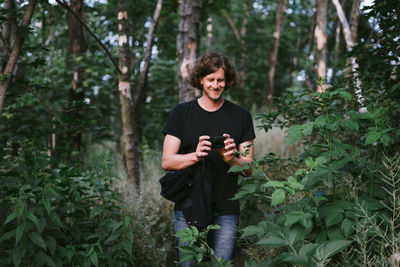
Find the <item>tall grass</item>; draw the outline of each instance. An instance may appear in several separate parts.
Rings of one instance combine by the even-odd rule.
[[[295,158],[299,156],[303,150],[302,146],[298,144],[291,145],[287,145],[286,140],[286,134],[285,132],[287,128],[274,127],[267,132],[263,128],[255,127],[256,134],[256,139],[254,140],[255,154],[255,158],[260,158],[269,153],[274,153],[280,158]],[[255,126],[259,123],[254,122]]]
[[[175,262],[175,244],[173,218],[173,206],[171,202],[167,201],[160,196],[160,186],[158,180],[165,173],[161,168],[161,152],[151,149],[144,144],[141,148],[141,186],[139,195],[136,192],[133,184],[128,180],[121,155],[114,151],[114,163],[113,172],[117,178],[114,183],[114,189],[122,194],[124,210],[131,216],[133,232],[138,233],[134,242],[134,249],[138,262],[143,266],[176,266]],[[99,157],[114,145],[93,145],[88,155],[88,159],[92,164],[101,163]]]

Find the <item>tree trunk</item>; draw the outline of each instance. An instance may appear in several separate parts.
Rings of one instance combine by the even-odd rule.
[[[361,0],[354,0],[353,3],[351,12],[350,23],[350,28],[352,39],[355,43],[357,43],[358,29],[359,20],[360,12],[360,6]]]
[[[346,49],[350,52],[355,44],[355,42],[352,38],[352,35],[349,24],[345,16],[343,9],[338,0],[332,0],[332,1],[336,8],[338,16],[342,25],[344,37],[346,45]],[[364,106],[364,99],[362,95],[361,86],[361,81],[360,79],[357,71],[359,66],[354,57],[351,57],[350,60],[351,68],[355,85],[355,94],[359,103],[361,107],[360,110],[361,112],[365,112],[366,110]]]
[[[18,57],[22,47],[24,40],[24,36],[17,36],[3,72],[1,73],[0,78],[1,76],[0,83],[0,121],[1,119],[2,113],[5,97],[6,92],[14,70],[17,62]],[[37,2],[36,0],[30,0],[25,11],[21,24],[21,27],[25,27],[29,26],[34,10],[36,6]]]
[[[332,84],[336,77],[337,67],[338,65],[340,52],[341,52],[340,46],[341,40],[340,35],[341,37],[341,24],[339,20],[338,20],[334,23],[336,24],[335,31],[335,53],[333,66],[332,75]],[[345,4],[346,0],[342,0],[342,6]]]
[[[140,178],[138,154],[138,145],[137,140],[135,140],[133,123],[134,123],[132,111],[133,111],[133,101],[131,96],[130,65],[129,63],[130,59],[129,53],[128,16],[127,0],[118,0],[118,31],[119,37],[118,41],[119,53],[119,68],[121,72],[118,76],[118,87],[120,95],[122,125],[124,141],[124,153],[126,164],[126,170],[128,178],[135,186],[136,192],[139,193],[140,183]]]
[[[73,73],[72,80],[72,86],[69,91],[69,99],[68,115],[75,120],[79,120],[82,116],[82,112],[76,104],[84,99],[84,90],[82,81],[83,79],[84,69],[83,65],[77,62],[76,58],[85,53],[87,46],[86,38],[84,29],[81,23],[69,12],[67,14],[67,20],[69,39],[67,50],[67,68]],[[70,9],[77,15],[82,18],[84,5],[83,0],[70,0],[69,5]],[[80,150],[81,146],[82,133],[79,131],[70,131],[71,145],[74,149]]]
[[[207,26],[206,28],[207,32],[207,36],[206,47],[208,51],[210,51],[212,42],[213,32],[213,21],[212,16],[209,16],[207,20]]]
[[[306,56],[311,63],[311,70],[307,71],[306,72],[304,84],[307,86],[310,91],[313,91],[313,86],[311,81],[311,77],[313,76],[315,70],[314,66],[315,64],[314,63],[315,59],[311,58],[311,54],[313,50],[314,42],[314,36],[317,13],[317,9],[318,3],[316,0],[314,8],[313,6],[312,12],[313,10],[313,15],[312,20],[309,31],[308,44],[307,49]]]
[[[322,79],[326,80],[327,66],[327,36],[328,16],[328,12],[329,0],[320,0],[317,11],[317,19],[316,26],[314,34],[317,47],[316,48],[317,72],[318,79]],[[317,92],[324,92],[326,88],[322,85],[317,87]]]
[[[150,64],[151,54],[152,49],[153,45],[154,37],[157,27],[162,7],[163,0],[158,0],[156,6],[153,17],[151,26],[149,28],[147,39],[147,45],[143,61],[143,68],[139,76],[139,79],[135,94],[133,103],[134,115],[134,135],[138,137],[136,139],[138,144],[140,144],[142,140],[142,115],[146,97],[147,81],[147,77]]]
[[[13,46],[14,43],[16,38],[17,24],[15,16],[11,15],[11,13],[14,9],[15,12],[15,4],[14,0],[5,0],[3,4],[3,9],[6,10],[10,11],[10,13],[6,13],[5,16],[5,20],[2,25],[1,32],[1,39],[0,46],[2,49],[2,55],[3,53],[1,60],[0,71],[3,72],[7,61],[6,61],[9,56],[10,52],[9,53],[9,48]]]
[[[293,84],[293,80],[294,80],[296,75],[295,71],[297,66],[298,60],[299,50],[300,52],[301,37],[298,37],[296,45],[295,56],[293,58],[291,66],[289,82],[289,86],[290,88]]]
[[[202,3],[201,5],[201,0],[182,0],[180,11],[180,15],[179,32],[177,42],[177,50],[179,57],[179,62],[177,71],[179,91],[179,102],[184,102],[189,101],[200,95],[200,92],[195,89],[190,83],[190,75],[194,66],[195,61],[198,56],[200,41],[200,22]]]
[[[268,76],[269,80],[268,85],[267,104],[270,105],[272,104],[272,98],[274,94],[274,77],[276,69],[278,53],[279,49],[280,38],[280,34],[282,30],[283,26],[284,16],[283,16],[287,6],[288,0],[286,0],[282,5],[282,0],[278,0],[277,3],[276,13],[275,26],[275,30],[273,34],[274,40],[273,49],[270,55],[269,62],[270,60],[270,67]]]

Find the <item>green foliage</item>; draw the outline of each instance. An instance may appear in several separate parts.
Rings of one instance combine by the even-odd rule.
[[[3,157],[0,168],[1,180],[0,211],[1,217],[5,218],[0,231],[1,265],[25,266],[30,264],[56,266],[66,264],[74,266],[107,266],[111,265],[124,266],[131,266],[135,261],[135,255],[132,248],[135,234],[132,230],[130,216],[124,214],[119,206],[121,199],[111,188],[112,176],[110,169],[110,161],[105,157],[103,170],[83,170],[79,162],[71,162],[65,165],[61,164],[55,169],[48,168],[50,162],[45,153],[39,152],[32,142],[25,141],[15,156],[10,149]]]
[[[199,231],[196,227],[192,226],[181,230],[176,233],[176,237],[179,238],[181,243],[185,243],[188,245],[178,247],[182,252],[183,254],[179,262],[186,262],[191,260],[195,260],[196,266],[201,266],[224,267],[233,266],[231,261],[225,261],[223,257],[219,258],[215,255],[214,251],[207,243],[207,234],[212,230],[218,229],[221,227],[218,225],[211,225],[202,231]],[[203,261],[206,257],[209,258],[209,261]]]

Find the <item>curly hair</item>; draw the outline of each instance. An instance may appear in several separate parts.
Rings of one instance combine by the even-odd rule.
[[[233,65],[228,58],[224,55],[220,53],[216,52],[208,52],[201,57],[197,59],[192,73],[190,83],[191,81],[192,86],[201,90],[203,89],[201,84],[200,79],[216,71],[220,68],[224,69],[226,82],[225,90],[235,85],[237,81],[237,73]]]

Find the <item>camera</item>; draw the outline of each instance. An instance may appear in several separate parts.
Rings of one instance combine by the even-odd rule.
[[[210,141],[212,145],[211,146],[212,149],[218,149],[223,148],[225,147],[224,140],[225,142],[225,137],[223,136],[211,136],[209,140]]]

